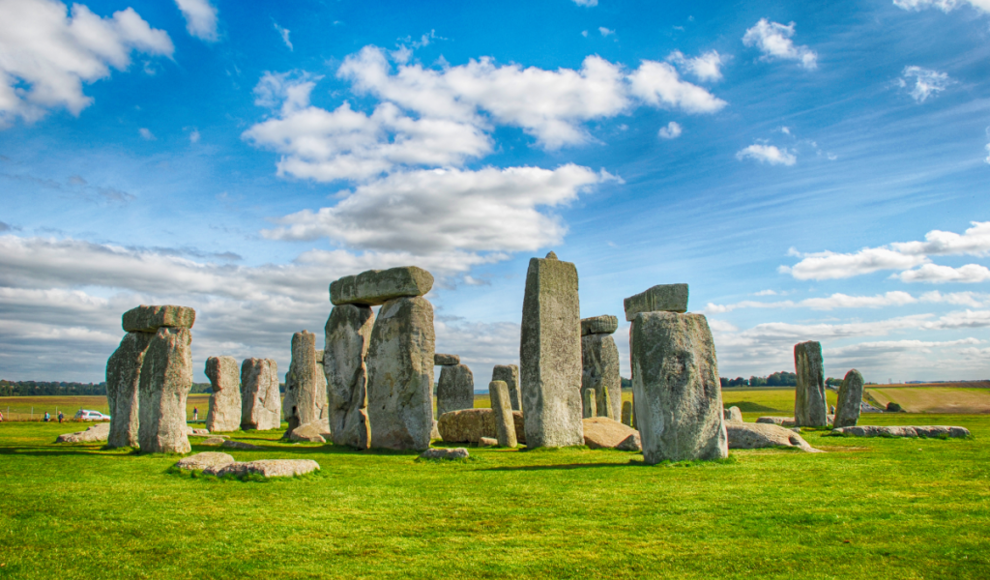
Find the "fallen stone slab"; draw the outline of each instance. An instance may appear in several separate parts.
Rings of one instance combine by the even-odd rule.
[[[728,439],[729,449],[752,449],[772,447],[796,447],[806,452],[815,453],[823,451],[811,447],[798,433],[775,424],[761,423],[745,423],[725,422]]]
[[[189,428],[187,434],[194,436],[207,436],[211,435],[210,429],[196,428]]]
[[[90,427],[83,431],[59,435],[56,440],[56,443],[98,442],[101,441],[107,441],[110,431],[110,423],[100,423]]]
[[[199,445],[206,446],[222,446],[226,439],[218,436],[219,437],[210,437],[199,443]]]
[[[834,429],[831,434],[861,437],[889,437],[894,438],[905,437],[912,438],[916,437],[931,438],[964,438],[970,436],[970,431],[964,427],[954,426],[870,426],[847,426]]]
[[[260,475],[266,478],[277,477],[290,477],[309,473],[320,470],[319,464],[313,460],[270,459],[247,462],[235,462],[223,466],[211,467],[204,469],[205,474],[221,477],[227,475],[241,476],[250,475]]]
[[[483,437],[479,439],[478,446],[481,447],[494,447],[498,446],[498,441],[495,439],[487,437]]]
[[[434,364],[437,366],[441,366],[456,365],[460,364],[460,359],[459,355],[435,353],[434,356]]]
[[[630,435],[614,448],[618,450],[642,452],[642,445],[639,433],[637,430],[636,432]]]
[[[247,443],[236,441],[224,440],[221,446],[225,448],[240,450],[259,450],[263,448],[261,447]]]
[[[688,284],[672,284],[656,285],[641,293],[624,299],[625,317],[627,321],[633,321],[638,313],[664,311],[682,313],[687,312],[689,290]]]
[[[608,448],[617,448],[632,436],[635,442],[639,443],[639,433],[630,427],[607,417],[595,417],[583,419],[584,437],[584,444],[593,449]],[[641,443],[636,449],[641,450]]]
[[[739,423],[743,422],[743,419],[741,411],[737,406],[733,406],[727,409],[724,409],[723,413],[724,415],[724,419],[726,422],[730,421]]]
[[[213,467],[219,468],[234,463],[235,459],[230,454],[219,452],[203,452],[182,459],[174,465],[181,470],[194,470],[198,471]]]
[[[612,334],[618,329],[618,320],[616,316],[610,315],[602,315],[598,316],[581,319],[581,335],[584,336],[594,334]]]
[[[171,305],[151,306],[141,305],[124,313],[122,317],[122,327],[127,332],[134,332],[155,333],[160,327],[193,328],[196,314],[193,308]]]
[[[287,439],[291,441],[304,442],[325,443],[329,433],[326,433],[321,422],[315,422],[302,425],[291,431],[287,432]]]
[[[355,276],[347,276],[330,283],[330,298],[333,305],[352,304],[371,306],[380,305],[391,299],[406,297],[417,297],[426,295],[433,286],[434,278],[427,270],[414,266],[393,268],[386,270],[369,270]]]
[[[423,452],[419,457],[425,459],[455,460],[460,459],[465,459],[469,457],[468,449],[462,448],[431,448]]]
[[[497,428],[495,412],[489,408],[478,408],[455,411],[441,415],[437,424],[440,435],[444,442],[453,443],[476,443],[483,437],[497,438]],[[518,411],[513,411],[512,416],[515,429],[517,442],[525,444],[526,440],[523,414]]]
[[[794,417],[774,416],[761,416],[755,422],[759,424],[773,424],[785,427],[795,427],[796,423]]]

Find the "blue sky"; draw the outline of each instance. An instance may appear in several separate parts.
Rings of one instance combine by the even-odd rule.
[[[691,310],[708,315],[723,377],[793,370],[792,345],[808,339],[823,342],[827,375],[859,368],[868,380],[981,379],[990,377],[990,4],[985,0],[913,0],[818,3],[677,3],[557,0],[501,3],[318,2],[270,3],[185,0],[171,2],[0,0],[0,376],[10,379],[101,381],[106,360],[121,338],[120,313],[140,303],[179,303],[198,309],[193,348],[198,381],[207,356],[272,356],[287,371],[291,333],[305,328],[320,334],[330,309],[326,286],[339,276],[411,263],[433,271],[438,352],[460,353],[483,390],[493,365],[516,362],[526,263],[552,249],[580,271],[582,316],[622,313],[622,299],[659,283],[688,282]],[[627,323],[615,333],[628,377]]]

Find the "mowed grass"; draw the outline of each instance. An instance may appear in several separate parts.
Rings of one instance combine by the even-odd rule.
[[[938,414],[951,413],[990,413],[990,388],[942,387],[911,387],[900,387],[868,388],[867,391],[880,403],[885,405],[889,402],[895,402],[901,405],[904,410],[914,413],[934,413]]]
[[[266,482],[227,481],[167,473],[177,457],[100,450],[100,444],[53,444],[64,425],[36,423],[0,423],[0,578],[660,578],[990,578],[990,417],[977,415],[933,416],[885,414],[863,416],[864,424],[954,424],[968,427],[975,436],[967,440],[909,440],[826,437],[820,431],[805,432],[810,443],[828,453],[811,454],[782,450],[733,451],[725,463],[644,466],[638,453],[588,449],[536,450],[471,449],[473,461],[449,463],[417,462],[415,454],[358,452],[327,445],[282,443],[279,432],[232,433],[233,438],[261,445],[263,450],[230,452],[236,459],[313,458],[323,466],[317,475]],[[217,450],[199,445],[203,438],[192,438],[195,451]],[[740,400],[770,405],[749,395]]]

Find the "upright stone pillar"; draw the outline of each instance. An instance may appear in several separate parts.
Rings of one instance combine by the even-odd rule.
[[[796,426],[824,427],[827,425],[828,408],[826,402],[826,393],[821,346],[819,342],[812,341],[795,344],[794,351],[796,372],[795,409],[794,414]]]
[[[469,367],[463,364],[442,365],[437,388],[437,417],[445,413],[458,410],[474,408],[474,387],[473,374]]]
[[[500,447],[515,448],[518,444],[513,413],[510,404],[508,387],[504,381],[491,381],[489,387],[491,405],[495,419],[497,441]]]
[[[161,327],[150,341],[142,366],[139,385],[140,395],[140,411],[139,442],[142,453],[188,453],[191,449],[187,436],[186,409],[187,396],[192,386],[191,330],[187,328]]]
[[[374,315],[370,307],[351,304],[343,304],[333,307],[325,328],[324,368],[326,372],[330,429],[333,443],[365,450],[370,445],[370,427],[367,411],[367,368],[365,360],[373,327]]]
[[[327,391],[322,365],[322,351],[318,358],[315,346],[315,335],[305,330],[293,335],[291,345],[292,358],[286,378],[285,397],[283,401],[283,414],[288,424],[287,436],[298,427],[311,424],[318,428],[324,428]]]
[[[583,396],[582,399],[582,414],[583,418],[592,418],[597,416],[597,409],[595,391],[593,388],[587,388],[582,391]]]
[[[857,369],[852,369],[845,376],[839,390],[833,427],[837,428],[851,426],[855,426],[860,416],[864,385],[863,375]]]
[[[706,318],[702,315],[671,312],[638,312],[631,327],[631,353],[636,425],[641,435],[645,462],[653,465],[662,461],[705,460],[723,458],[728,455],[728,441],[724,423],[720,384],[714,345]]]
[[[554,253],[550,252],[545,259],[531,258],[528,271],[523,306],[520,351],[520,379],[526,441],[529,448],[583,445],[582,405],[580,389],[582,365],[581,360],[580,323],[577,270],[573,263],[559,261]]]
[[[281,422],[281,398],[277,364],[275,360],[269,359],[248,358],[243,361],[241,368],[242,402],[241,429],[246,430],[270,430],[279,429]]]
[[[517,365],[495,365],[493,369],[492,381],[502,381],[506,383],[508,390],[511,403],[511,409],[515,411],[521,411],[519,389],[519,369]]]
[[[632,427],[632,403],[629,401],[624,401],[622,404],[621,422],[626,425]]]
[[[240,426],[242,411],[242,398],[240,390],[239,371],[237,361],[232,357],[209,357],[206,362],[205,374],[210,379],[212,392],[209,403],[209,409],[206,421],[206,428],[211,432],[225,432],[236,431]]]
[[[155,334],[140,332],[128,332],[122,340],[119,347],[108,360],[106,371],[107,397],[111,419],[107,447],[111,448],[130,447],[137,448],[139,444],[139,387],[140,373],[147,348]]]
[[[597,404],[596,415],[614,419],[621,414],[621,379],[619,369],[619,355],[617,347],[612,336],[619,324],[616,316],[604,315],[581,320],[581,328],[582,362],[583,366],[582,379],[582,390],[590,388],[595,391]]]

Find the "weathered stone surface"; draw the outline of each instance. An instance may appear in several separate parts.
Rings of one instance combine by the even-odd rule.
[[[640,435],[638,431],[634,431],[634,433],[630,435],[614,448],[618,450],[642,452],[642,445]]]
[[[864,387],[864,380],[862,375],[857,369],[851,369],[845,376],[839,390],[836,410],[833,425],[839,427],[854,426],[858,421],[860,413]]]
[[[330,438],[330,433],[327,432],[325,425],[320,422],[315,422],[299,426],[288,433],[286,437],[289,441],[324,443]]]
[[[518,444],[516,433],[514,416],[510,404],[508,387],[504,381],[492,381],[489,385],[490,398],[496,430],[496,439],[499,446],[511,448],[515,448]]]
[[[323,369],[323,353],[317,354],[314,334],[304,330],[294,334],[292,338],[292,357],[289,370],[286,376],[285,397],[283,401],[283,415],[288,423],[288,434],[298,426],[311,423],[327,423],[327,396],[326,379]]]
[[[199,445],[206,446],[220,446],[224,444],[225,439],[221,437],[211,437],[202,441]]]
[[[258,450],[262,449],[262,447],[255,445],[238,441],[225,440],[221,445],[222,447],[231,449],[240,450]]]
[[[610,315],[601,315],[594,317],[586,318],[581,320],[581,335],[584,336],[594,334],[604,334],[609,335],[614,333],[618,327],[618,320],[616,316]]]
[[[590,388],[595,391],[596,405],[595,416],[608,417],[614,419],[621,416],[621,384],[619,355],[617,347],[612,336],[601,334],[589,334],[581,338],[582,360],[582,391]]]
[[[632,425],[632,405],[631,401],[625,401],[622,403],[621,422],[624,424],[631,427]]]
[[[248,430],[268,430],[279,429],[281,422],[281,395],[279,389],[279,380],[276,360],[270,359],[247,358],[242,362],[241,371],[241,384],[242,404],[241,429]]]
[[[142,305],[124,313],[122,317],[122,327],[127,332],[134,332],[155,333],[160,327],[171,327],[192,329],[195,319],[195,310],[191,308],[171,305],[153,306]]]
[[[736,405],[727,409],[725,409],[723,414],[725,422],[734,422],[739,423],[743,422],[743,419],[741,411]]]
[[[187,426],[187,431],[186,429],[187,436],[206,436],[210,435],[210,431],[208,429],[196,428],[192,428]]]
[[[436,366],[455,365],[460,364],[460,359],[459,355],[435,353],[434,358],[434,363]]]
[[[390,300],[403,297],[421,297],[428,293],[433,286],[434,278],[428,271],[415,266],[393,268],[386,270],[369,270],[355,276],[347,276],[330,283],[330,298],[333,305],[354,304],[369,306],[380,305]]]
[[[520,379],[527,445],[532,448],[543,447],[559,447],[583,444],[582,407],[580,388],[582,371],[579,304],[577,271],[574,264],[557,260],[556,255],[545,259],[532,258],[529,264],[523,306],[520,351]]]
[[[689,293],[687,284],[666,284],[654,286],[639,294],[624,299],[625,317],[627,321],[633,321],[639,312],[658,312],[662,311],[683,313],[687,311]]]
[[[796,422],[793,417],[771,416],[762,416],[757,419],[755,423],[764,424],[774,424],[785,427],[796,427]]]
[[[584,444],[593,449],[604,448],[616,448],[632,435],[636,435],[638,441],[638,432],[623,424],[606,417],[594,417],[583,419],[584,437]]]
[[[447,413],[441,416],[438,422],[439,432],[444,442],[453,443],[461,442],[470,443],[476,443],[482,437],[498,438],[495,413],[492,409],[476,408],[478,409],[468,409]],[[512,414],[517,443],[526,443],[523,413],[514,410]]]
[[[587,388],[582,390],[582,417],[585,419],[597,416],[597,406],[595,398],[595,392],[593,388]]]
[[[186,400],[192,385],[191,331],[187,328],[161,327],[157,332],[147,348],[140,373],[139,386],[140,399],[139,404],[139,445],[142,453],[187,453],[191,450],[186,431]]]
[[[438,440],[442,439],[439,432],[438,425],[438,421],[434,419],[430,437],[431,441]]]
[[[508,388],[511,406],[511,409],[515,411],[521,411],[519,388],[519,370],[517,365],[497,365],[493,367],[492,381],[501,381],[505,382]]]
[[[828,408],[826,403],[824,373],[821,346],[819,342],[809,341],[794,345],[794,355],[797,379],[797,385],[795,391],[795,407],[794,416],[797,426],[825,427],[827,423]]]
[[[465,459],[469,457],[468,449],[462,448],[431,448],[423,452],[419,457],[425,459],[455,460],[460,459]]]
[[[106,371],[107,398],[111,417],[107,447],[111,448],[130,447],[139,447],[139,388],[140,372],[147,348],[154,335],[146,333],[130,332],[125,335],[117,349],[108,360]]]
[[[181,470],[194,470],[198,471],[213,467],[222,467],[234,463],[235,459],[230,454],[219,452],[202,452],[182,459],[174,465]]]
[[[671,312],[639,312],[634,320],[631,329],[631,361],[636,410],[636,425],[641,435],[645,463],[652,464],[667,460],[675,461],[725,458],[728,452],[720,384],[714,344],[706,318],[700,314],[682,314]]]
[[[821,452],[811,447],[798,433],[774,424],[743,423],[729,422],[726,426],[728,437],[728,444],[730,449],[751,449],[783,446],[788,447],[797,447],[807,452]]]
[[[494,447],[498,445],[498,441],[493,438],[483,437],[479,439],[478,446],[481,447]]]
[[[847,426],[834,429],[831,433],[859,437],[908,437],[943,438],[947,437],[954,438],[964,438],[970,436],[970,431],[964,427],[952,426]]]
[[[391,299],[382,306],[374,323],[366,359],[368,374],[368,414],[371,432],[371,447],[397,449],[428,449],[433,425],[433,381],[435,342],[432,305],[423,297]]]
[[[365,358],[367,354],[374,321],[374,314],[370,307],[353,305],[340,305],[333,308],[325,327],[324,369],[326,374],[328,398],[328,412],[331,436],[334,443],[359,449],[367,449],[370,443],[370,427],[367,411],[367,369]]]
[[[321,469],[317,461],[302,459],[291,460],[287,459],[269,459],[246,462],[235,462],[223,466],[209,467],[203,470],[205,474],[221,477],[227,475],[241,476],[250,475],[260,475],[266,478],[277,477],[290,477],[310,473]]]
[[[239,430],[242,416],[242,396],[241,396],[238,364],[233,357],[225,356],[223,357],[211,357],[207,359],[205,373],[211,382],[212,393],[209,402],[209,409],[206,421],[206,428],[211,432],[226,432]]]
[[[100,423],[89,427],[83,431],[59,435],[56,440],[56,443],[69,443],[106,441],[111,431],[111,423]]]
[[[437,412],[438,416],[448,412],[464,409],[474,408],[474,385],[473,374],[469,367],[463,364],[447,365],[442,367],[437,389]]]

